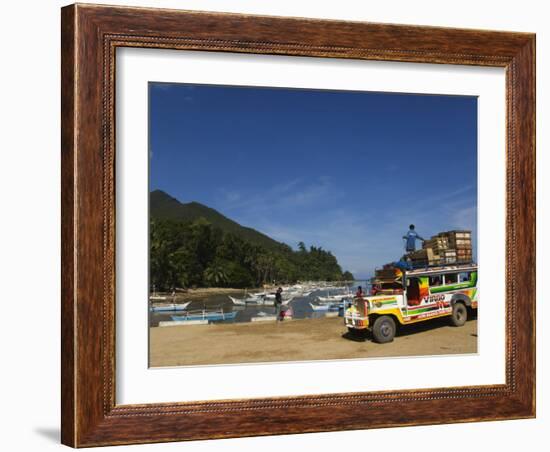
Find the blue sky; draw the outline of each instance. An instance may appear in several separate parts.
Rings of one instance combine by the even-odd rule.
[[[411,222],[425,239],[443,230],[470,229],[476,234],[477,212],[477,98],[468,96],[440,96],[383,93],[150,83],[150,190],[161,189],[183,202],[196,201],[213,208],[243,225],[252,227],[295,248],[299,240],[332,251],[344,269],[352,271],[356,277],[368,277],[376,267],[403,255],[403,236]]]

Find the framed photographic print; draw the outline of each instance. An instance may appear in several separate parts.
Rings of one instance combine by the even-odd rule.
[[[535,417],[535,38],[533,34],[87,5],[62,8],[62,443],[78,447]]]

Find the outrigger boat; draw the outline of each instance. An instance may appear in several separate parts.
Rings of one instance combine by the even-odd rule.
[[[341,294],[330,295],[330,294],[326,296],[319,296],[318,295],[317,300],[322,303],[339,302],[343,301],[345,299],[350,299],[353,297],[352,293],[348,292],[345,293]]]
[[[261,297],[258,297],[254,295],[245,298],[239,299],[229,296],[228,296],[233,303],[234,304],[240,306],[245,306],[248,304],[254,305],[255,304],[263,304],[263,301]]]
[[[239,299],[229,296],[234,305],[241,306],[252,305],[267,306],[274,305],[276,299],[272,298],[263,298],[251,297],[247,298]],[[291,297],[282,301],[282,305],[288,305],[295,297]]]
[[[247,300],[245,299],[239,299],[229,296],[228,296],[233,303],[235,305],[240,306],[244,306],[247,304]]]
[[[160,312],[179,311],[183,311],[187,309],[187,307],[191,304],[191,300],[187,302],[178,304],[176,303],[166,304],[154,306],[151,306],[150,310],[154,312]]]
[[[275,300],[273,299],[265,299],[262,304],[267,306],[271,306],[275,305]],[[283,299],[281,303],[284,306],[289,305],[289,304],[294,298],[295,297],[291,297],[287,299]]]
[[[316,305],[318,304],[309,303],[309,304],[313,311],[327,311],[329,310],[329,306],[328,304]]]
[[[325,304],[317,304],[309,303],[309,304],[313,311],[338,311],[340,307],[340,304],[335,304],[331,303]]]
[[[231,320],[235,318],[237,313],[236,311],[225,312],[221,309],[216,311],[208,311],[204,310],[198,311],[186,311],[184,315],[171,316],[172,320],[177,321],[188,321],[203,320],[214,321]]]

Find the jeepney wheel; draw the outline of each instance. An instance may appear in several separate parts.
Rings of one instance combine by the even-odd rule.
[[[396,330],[396,326],[395,322],[392,317],[388,316],[379,316],[375,321],[372,328],[372,332],[375,342],[380,343],[385,343],[392,342],[395,336]]]
[[[454,326],[459,327],[464,325],[468,317],[467,310],[466,306],[462,303],[455,303],[453,307],[451,318],[451,324]]]

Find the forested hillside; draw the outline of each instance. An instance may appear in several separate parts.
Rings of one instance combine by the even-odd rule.
[[[266,283],[289,283],[301,280],[320,280],[333,281],[354,279],[350,272],[343,272],[335,257],[331,252],[312,246],[308,248],[300,241],[297,251],[253,229],[244,227],[222,215],[215,210],[197,203],[182,204],[162,191],[151,192],[150,203],[150,279],[156,290],[167,290],[177,287],[227,287],[244,288],[259,287]]]

